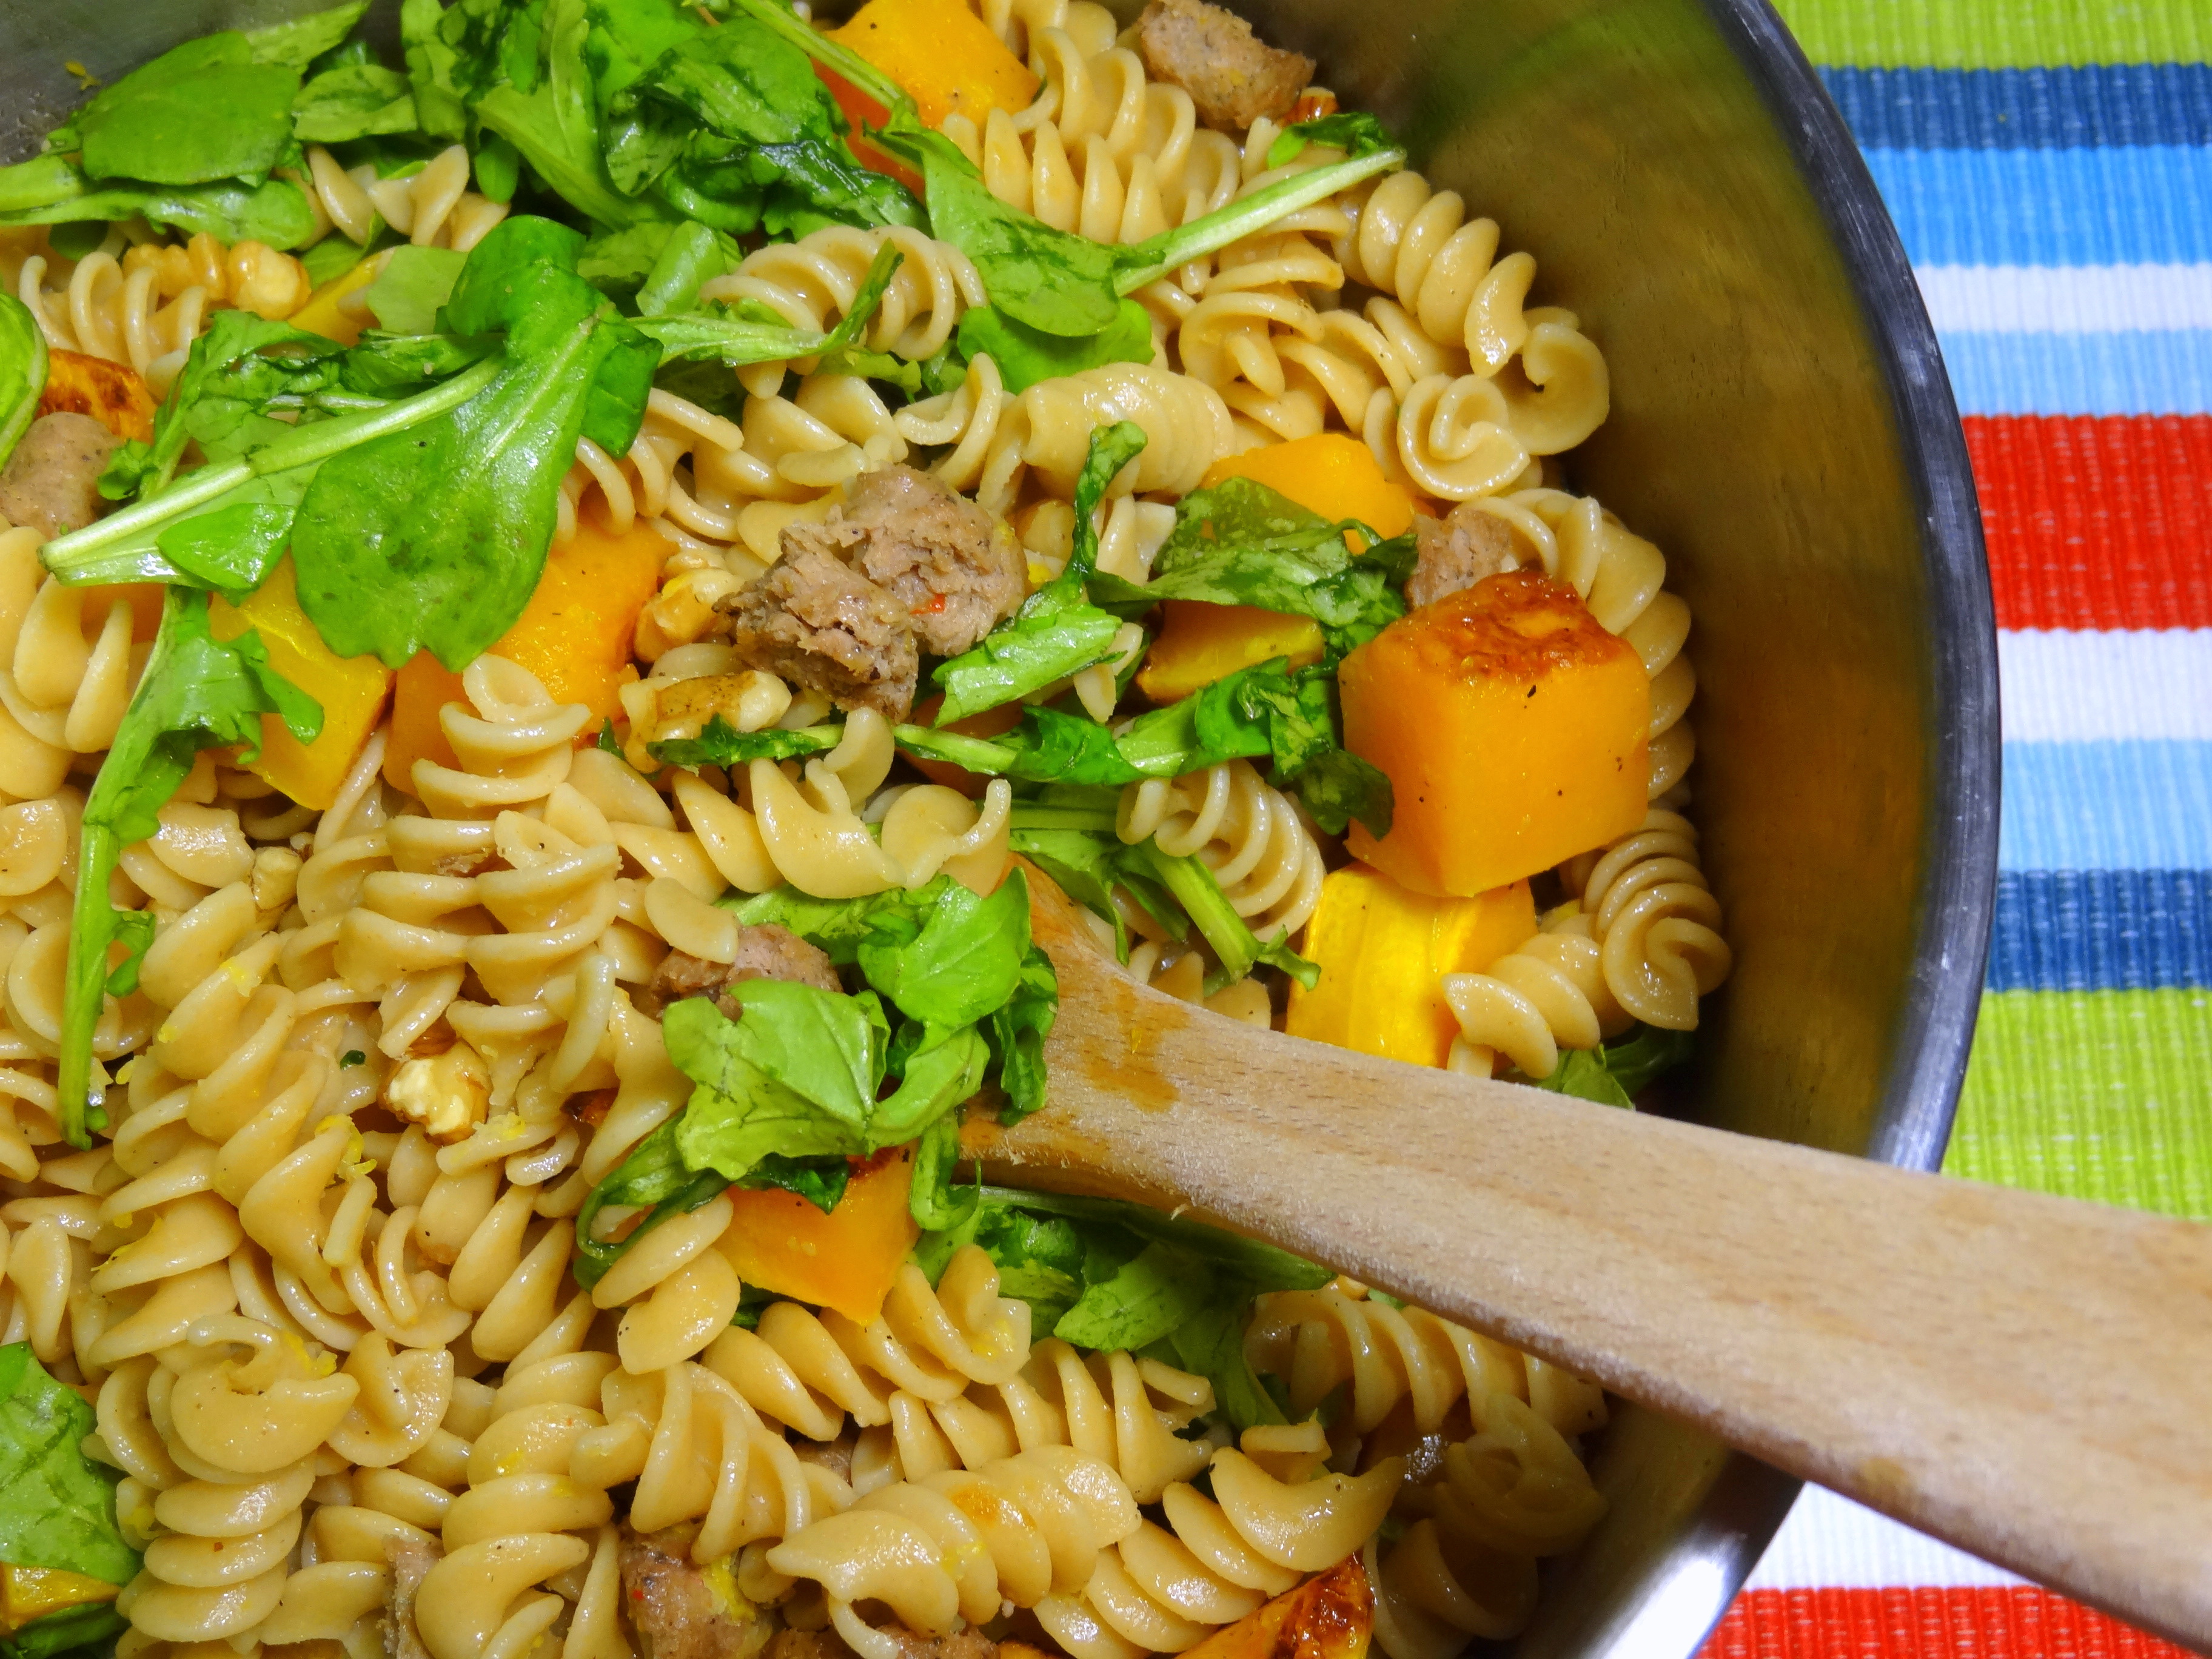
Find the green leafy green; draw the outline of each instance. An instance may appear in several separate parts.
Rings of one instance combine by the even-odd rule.
[[[1120,627],[1120,619],[1084,599],[1084,584],[1095,572],[1097,546],[1094,514],[1111,481],[1145,448],[1147,435],[1136,423],[1126,421],[1095,429],[1073,493],[1074,538],[1069,558],[1060,574],[1030,596],[1015,614],[988,634],[971,649],[938,665],[932,678],[945,693],[934,723],[940,726],[1018,699],[1107,658]]]
[[[117,1525],[114,1505],[115,1475],[86,1459],[80,1446],[94,1427],[93,1411],[73,1390],[52,1379],[39,1364],[27,1342],[0,1346],[0,1486],[9,1496],[0,1509],[0,1559],[14,1565],[64,1570],[118,1584],[128,1583],[138,1572],[139,1555],[126,1544]]]
[[[1565,1050],[1549,1077],[1530,1079],[1516,1072],[1508,1074],[1514,1080],[1598,1103],[1633,1109],[1635,1096],[1661,1074],[1688,1062],[1694,1052],[1694,1039],[1690,1033],[1638,1025],[1632,1035],[1594,1050]]]
[[[776,1188],[802,1197],[824,1213],[832,1212],[842,1198],[854,1171],[851,1161],[842,1157],[788,1158],[772,1152],[758,1161],[738,1185],[752,1189]]]
[[[1350,157],[1362,157],[1395,149],[1396,144],[1377,118],[1367,112],[1343,111],[1289,125],[1275,138],[1267,153],[1267,166],[1271,169],[1284,167],[1298,156],[1310,144],[1341,149]]]
[[[445,313],[459,333],[504,332],[498,376],[465,402],[409,430],[351,447],[322,465],[301,501],[293,526],[292,550],[302,607],[330,647],[343,656],[375,654],[396,668],[425,648],[457,672],[507,630],[533,592],[552,533],[559,486],[583,434],[612,453],[625,453],[641,419],[656,350],[608,311],[603,297],[573,270],[582,238],[548,222],[518,216],[504,221],[470,252]]]
[[[1001,1122],[1011,1123],[1043,1106],[1048,1076],[1043,1047],[1056,1020],[1059,996],[1057,976],[1048,955],[1032,943],[1024,954],[1013,989],[1005,1002],[991,1013],[983,1029],[1005,1099],[1000,1113]]]
[[[112,1659],[117,1638],[129,1627],[126,1620],[112,1602],[82,1603],[39,1616],[9,1637],[0,1638],[0,1659]]]
[[[301,87],[297,68],[256,61],[252,44],[243,33],[229,30],[191,40],[156,58],[100,91],[72,119],[84,174],[94,179],[126,179],[155,185],[191,185],[231,179],[258,184],[294,151],[290,103]]]
[[[368,0],[347,0],[344,3],[246,33],[245,37],[252,62],[305,72],[319,58],[342,46],[368,9]]]
[[[983,1187],[969,1212],[949,1226],[926,1231],[915,1256],[933,1279],[958,1248],[971,1243],[984,1249],[1000,1270],[1000,1294],[1021,1297],[1033,1309],[1033,1328],[1086,1347],[1142,1349],[1166,1340],[1184,1367],[1207,1377],[1214,1388],[1217,1410],[1237,1429],[1284,1419],[1243,1358],[1242,1335],[1254,1296],[1267,1290],[1316,1289],[1328,1281],[1328,1271],[1268,1246],[1199,1223],[1114,1200]]]
[[[1387,539],[1352,520],[1333,524],[1254,480],[1236,477],[1192,493],[1177,505],[1176,526],[1156,556],[1152,580],[1140,586],[1109,574],[1093,574],[1088,584],[1091,601],[1125,614],[1136,614],[1157,601],[1169,599],[1252,606],[1312,617],[1321,624],[1332,665],[1405,613],[1403,586],[1417,556],[1412,535]],[[1359,534],[1366,550],[1355,555],[1347,538]]]
[[[966,1219],[980,1200],[980,1165],[975,1185],[963,1189],[957,1184],[960,1124],[956,1115],[948,1115],[929,1127],[917,1142],[909,1190],[909,1209],[918,1226],[927,1230],[952,1228]]]
[[[275,672],[259,636],[250,629],[226,644],[211,637],[205,595],[173,586],[165,599],[161,627],[145,669],[87,800],[82,817],[57,1085],[64,1133],[74,1146],[88,1146],[88,1126],[102,1127],[106,1115],[91,1109],[92,1037],[110,974],[109,947],[118,935],[118,915],[108,901],[108,880],[122,848],[149,837],[159,827],[157,814],[187,775],[199,750],[237,744],[246,759],[258,754],[264,714],[276,714],[298,740],[311,743],[320,729],[323,712],[315,700]]]
[[[826,334],[793,328],[763,307],[744,306],[667,316],[641,316],[635,324],[638,331],[659,343],[663,362],[681,359],[714,362],[730,366],[831,354],[848,349],[863,336],[904,256],[887,241],[878,251],[857,289],[845,316]]]
[[[1036,383],[1112,362],[1151,363],[1154,355],[1151,315],[1139,301],[1123,299],[1114,320],[1096,334],[1072,337],[1047,333],[1024,324],[994,306],[974,307],[963,314],[957,337],[960,351],[969,358],[988,354],[999,368],[1007,392],[1016,393]]]
[[[294,132],[301,143],[340,143],[370,136],[414,132],[418,126],[412,90],[405,75],[374,63],[343,65],[324,71],[303,85],[291,103]]]
[[[781,760],[821,753],[834,748],[843,736],[843,726],[820,726],[796,730],[775,728],[738,732],[720,714],[712,716],[696,738],[664,739],[647,744],[651,757],[666,763],[690,768],[710,764],[726,768],[747,763],[757,759]]]
[[[0,466],[4,465],[35,417],[47,375],[48,356],[43,332],[27,307],[12,295],[0,294]]]
[[[651,193],[685,216],[735,235],[763,229],[775,236],[801,236],[826,224],[920,226],[925,222],[919,204],[895,181],[861,167],[841,137],[844,123],[804,52],[749,17],[740,17],[679,40],[607,102],[604,123],[605,172],[616,189],[632,198]]]
[[[918,933],[906,939],[887,927],[872,930],[856,946],[855,961],[870,985],[910,1018],[945,1029],[974,1024],[1002,1007],[1017,992],[1030,945],[1029,896],[1025,878],[1016,869],[986,898],[953,880],[938,892]]]
[[[94,182],[66,156],[48,155],[0,170],[0,225],[51,225],[143,218],[153,225],[192,235],[204,233],[228,244],[252,240],[280,250],[299,247],[313,239],[318,227],[313,210],[300,188],[287,180],[271,178],[255,184],[225,182],[180,186],[128,181]]]
[[[744,1017],[732,1022],[703,998],[678,1003],[663,1014],[663,1035],[671,1059],[698,1085],[678,1124],[677,1144],[685,1164],[740,1181],[771,1154],[792,1158],[863,1156],[915,1137],[980,1087],[988,1053],[983,1040],[971,1027],[949,1031],[927,1027],[903,1045],[896,1087],[879,1099],[894,1048],[881,1004],[872,992],[847,995],[781,981],[757,979],[731,988]]]
[[[402,335],[426,335],[435,331],[437,314],[449,299],[468,256],[453,250],[408,246],[395,248],[378,276],[362,290],[362,300],[385,330]]]
[[[646,275],[636,296],[636,310],[644,315],[665,315],[690,311],[696,305],[703,283],[736,270],[743,252],[728,235],[694,221],[688,221],[672,231]]]
[[[710,1202],[732,1183],[714,1170],[693,1170],[686,1165],[676,1143],[681,1118],[671,1118],[647,1134],[617,1168],[594,1187],[577,1214],[573,1270],[578,1283],[587,1290],[593,1286],[626,1251],[660,1223]],[[609,1206],[641,1208],[647,1212],[622,1240],[599,1237],[595,1224],[601,1211]]]
[[[1310,990],[1318,980],[1320,967],[1294,952],[1282,936],[1264,942],[1253,934],[1223,893],[1211,870],[1196,858],[1169,856],[1149,839],[1138,848],[1150,866],[1155,879],[1172,896],[1212,950],[1220,967],[1206,980],[1208,993],[1242,979],[1263,963],[1287,973]]]

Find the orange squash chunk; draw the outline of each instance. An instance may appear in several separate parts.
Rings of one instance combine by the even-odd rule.
[[[1018,113],[1033,100],[1040,85],[1037,76],[1003,44],[965,0],[871,0],[830,35],[879,70],[913,97],[920,118],[929,128],[939,127],[949,114],[963,114],[980,129],[994,108]],[[884,116],[879,110],[868,118],[879,126]]]
[[[1320,660],[1324,645],[1314,621],[1257,608],[1171,600],[1163,604],[1164,624],[1139,672],[1138,686],[1156,702],[1174,702],[1243,668],[1283,655],[1295,670]],[[1201,488],[1211,488],[1231,477],[1249,477],[1331,521],[1356,518],[1387,538],[1401,534],[1413,524],[1412,497],[1386,477],[1364,443],[1340,434],[1323,434],[1282,444],[1264,446],[1218,461],[1204,474]]]
[[[1363,1659],[1369,1650],[1374,1620],[1373,1591],[1357,1554],[1274,1598],[1243,1619],[1218,1631],[1188,1650],[1184,1659]]]
[[[323,727],[313,744],[301,744],[276,715],[264,714],[260,754],[248,769],[301,805],[324,811],[334,804],[343,782],[383,714],[395,677],[374,656],[345,659],[331,651],[299,605],[289,557],[282,560],[262,586],[235,608],[216,594],[210,599],[210,631],[217,641],[234,639],[250,627],[258,631],[273,668],[323,705]]]
[[[143,377],[128,366],[81,353],[56,349],[49,350],[47,378],[38,406],[39,416],[70,411],[90,416],[120,438],[151,441],[155,402]]]
[[[1647,811],[1649,683],[1637,652],[1599,625],[1571,589],[1536,571],[1500,574],[1398,620],[1340,665],[1345,747],[1382,769],[1395,787],[1395,821],[1380,842],[1355,823],[1347,836],[1347,850],[1419,893],[1470,896],[1528,877],[1635,829]]]
[[[1410,1063],[1442,1067],[1460,1028],[1439,987],[1443,974],[1482,971],[1537,932],[1533,896],[1525,880],[1471,897],[1437,897],[1411,892],[1376,870],[1356,862],[1332,872],[1324,879],[1320,902],[1308,927],[1301,952],[1321,965],[1321,976],[1312,990],[1291,983],[1285,1028],[1290,1034]]]
[[[854,1171],[836,1210],[826,1213],[797,1194],[777,1189],[729,1191],[736,1212],[720,1246],[745,1285],[835,1310],[864,1326],[877,1318],[900,1267],[920,1235],[909,1209],[913,1148],[890,1149]]]
[[[520,618],[489,651],[531,671],[556,702],[586,704],[593,716],[579,742],[595,739],[602,722],[620,714],[619,687],[636,677],[630,656],[638,615],[654,594],[671,544],[643,521],[619,538],[583,516],[571,541],[550,550],[536,589]],[[457,763],[438,720],[444,703],[464,698],[461,678],[422,652],[399,670],[383,775],[395,787],[412,793],[414,762],[423,757],[449,767]]]

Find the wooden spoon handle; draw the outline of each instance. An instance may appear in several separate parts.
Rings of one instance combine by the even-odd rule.
[[[1041,902],[1038,934],[1061,969],[1064,1000],[1048,1050],[1052,1100],[1012,1130],[972,1126],[967,1145],[1000,1175],[1022,1184],[1138,1198],[1256,1235],[1529,1351],[1940,1537],[2194,1644],[2212,1644],[2212,1228],[1881,1165],[1395,1063],[1255,1030],[1141,988],[1048,922]]]

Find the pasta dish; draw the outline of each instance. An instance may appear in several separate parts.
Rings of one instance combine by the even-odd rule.
[[[1031,895],[1056,883],[1127,975],[1232,1021],[1623,1107],[1676,1064],[1731,959],[1689,818],[1689,617],[1659,550],[1572,485],[1572,452],[1608,414],[1605,358],[1574,312],[1532,301],[1538,267],[1287,52],[1208,0],[1155,0],[1127,26],[1091,0],[872,0],[834,26],[773,0],[404,0],[399,57],[378,55],[356,1],[266,28],[194,39],[86,95],[37,155],[0,171],[0,1654],[294,1659],[1135,1659],[1146,1654],[1442,1659],[1523,1626],[1547,1559],[1576,1548],[1605,1510],[1584,1457],[1607,1405],[1589,1382],[1273,1248],[1140,1206],[991,1186],[961,1153],[963,1121],[1012,1121],[1045,1103],[1060,980],[1030,933]]]

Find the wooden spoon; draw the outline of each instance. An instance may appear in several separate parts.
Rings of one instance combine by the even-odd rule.
[[[971,1122],[963,1143],[994,1176],[1018,1185],[1135,1199],[1257,1236],[1528,1351],[1939,1537],[2194,1646],[2212,1647],[2212,1227],[1929,1175],[1409,1066],[1256,1030],[1138,985],[1097,951],[1069,900],[1031,870],[1035,934],[1058,969],[1062,1001],[1048,1045],[1049,1103],[1010,1130]]]

